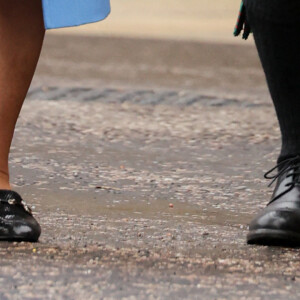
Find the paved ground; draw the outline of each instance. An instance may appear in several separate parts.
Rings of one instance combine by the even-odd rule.
[[[299,249],[246,246],[245,241],[248,223],[255,213],[268,202],[271,192],[262,174],[274,165],[279,148],[279,132],[271,103],[266,91],[254,48],[221,45],[121,39],[86,39],[81,43],[74,37],[51,37],[47,39],[46,47],[34,81],[18,122],[10,158],[12,179],[15,188],[34,209],[35,214],[42,226],[43,232],[39,243],[0,243],[0,299],[251,299],[298,299],[300,291]],[[84,56],[84,47],[91,49],[89,57]]]

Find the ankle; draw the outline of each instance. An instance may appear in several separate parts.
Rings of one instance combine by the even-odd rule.
[[[9,174],[10,173],[6,172],[0,170],[0,189],[11,189],[11,186],[9,182]]]

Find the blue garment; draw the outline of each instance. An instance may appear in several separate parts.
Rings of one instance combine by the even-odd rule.
[[[107,17],[110,12],[110,0],[42,0],[43,10],[45,29],[61,28],[62,27],[76,26],[88,23],[96,22],[101,20]]]

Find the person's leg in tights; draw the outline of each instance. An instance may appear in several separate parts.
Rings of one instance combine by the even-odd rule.
[[[264,210],[251,222],[247,242],[259,244],[300,245],[300,157],[300,40],[300,21],[299,17],[300,9],[300,0],[245,0],[247,20],[253,33],[259,55],[266,77],[268,85],[275,107],[282,135],[282,148],[277,160],[278,164],[273,171],[281,172],[278,177],[276,186],[270,202]],[[268,178],[273,177],[269,174],[264,175]]]
[[[8,162],[9,152],[14,132],[16,122],[29,87],[32,80],[40,54],[45,33],[41,3],[41,0],[0,0],[0,195],[4,200],[10,198],[10,195],[5,194],[11,187],[9,179],[9,169]],[[5,239],[5,236],[13,238],[13,234],[12,229],[7,227],[4,221],[1,221],[0,232],[0,239]],[[0,217],[5,221],[4,211],[15,209],[12,205],[6,207],[5,203],[1,200],[0,207]],[[18,201],[18,196],[11,194],[11,197]],[[15,205],[16,209],[21,207]]]

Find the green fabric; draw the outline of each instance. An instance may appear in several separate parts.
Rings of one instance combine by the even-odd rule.
[[[250,32],[251,34],[251,29],[247,21],[246,14],[246,9],[243,1],[242,0],[240,7],[240,9],[238,17],[235,28],[234,29],[234,36],[239,36],[242,31],[243,31],[243,33],[242,38],[246,40],[248,39]]]

